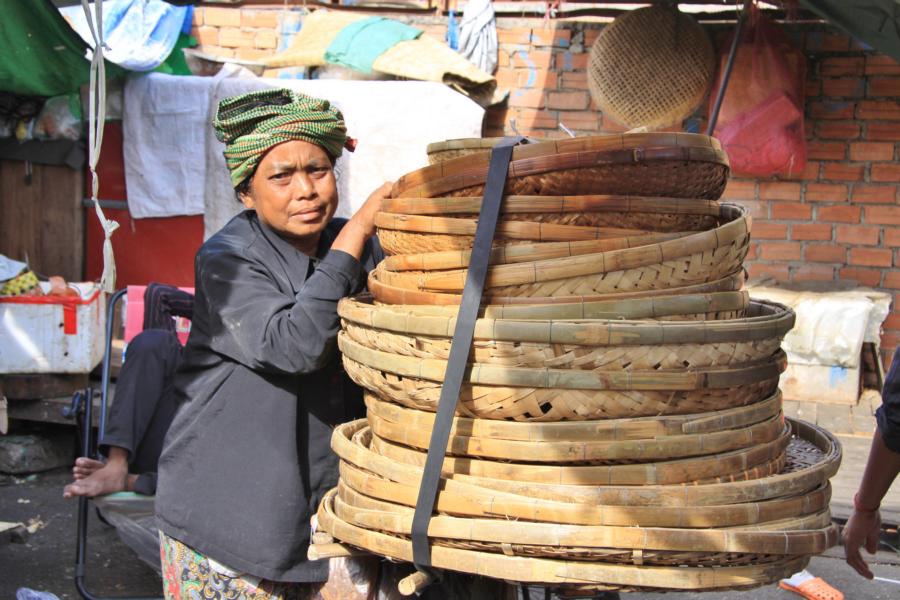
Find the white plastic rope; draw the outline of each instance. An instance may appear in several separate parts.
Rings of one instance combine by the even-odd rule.
[[[91,64],[89,92],[89,166],[92,178],[91,196],[96,215],[104,231],[103,254],[103,270],[101,278],[101,288],[109,294],[115,291],[116,270],[111,238],[113,232],[119,227],[119,223],[106,218],[98,200],[99,180],[96,170],[102,145],[105,122],[106,92],[106,83],[103,51],[106,46],[103,40],[102,17],[102,0],[96,0],[94,4],[96,19],[92,18],[91,11],[88,0],[81,0],[89,29],[94,40],[94,49]]]

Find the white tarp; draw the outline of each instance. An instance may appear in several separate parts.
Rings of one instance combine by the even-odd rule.
[[[796,312],[796,322],[794,327],[786,336],[782,345],[791,364],[816,365],[834,365],[851,368],[858,367],[863,342],[879,343],[881,325],[889,313],[891,298],[889,294],[872,290],[859,290],[816,292],[802,292],[770,287],[750,287],[751,297],[775,301],[790,307]]]

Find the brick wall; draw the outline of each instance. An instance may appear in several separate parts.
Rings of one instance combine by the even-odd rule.
[[[787,178],[757,179],[732,178],[723,198],[748,206],[754,218],[753,242],[748,262],[750,274],[794,282],[843,282],[884,289],[900,300],[900,211],[897,200],[900,177],[897,143],[900,138],[900,66],[890,58],[861,48],[836,30],[821,26],[810,28],[789,27],[790,35],[806,50],[808,65],[806,115],[809,161],[804,171]],[[599,113],[589,95],[586,71],[589,48],[602,28],[602,24],[502,18],[498,24],[499,64],[496,76],[500,86],[511,90],[508,105],[486,113],[484,132],[485,136],[513,133],[509,122],[514,121],[518,132],[539,137],[561,135],[559,123],[580,134],[620,132],[624,127]],[[299,18],[299,12],[270,9],[197,8],[194,33],[206,52],[249,59],[271,54],[284,45],[288,22]],[[894,310],[886,321],[882,341],[887,361],[900,341],[900,310]],[[446,32],[446,19],[404,18],[439,38]],[[702,110],[687,124],[702,131],[705,127]]]

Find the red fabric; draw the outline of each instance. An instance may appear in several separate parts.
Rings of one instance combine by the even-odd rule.
[[[800,50],[794,47],[782,28],[753,8],[741,40],[714,134],[722,143],[729,157],[732,169],[737,175],[766,176],[795,173],[803,170],[806,162],[806,148],[803,115],[805,70],[805,58]],[[720,73],[711,97],[715,98],[720,85],[731,43],[729,38],[723,46],[720,64]]]

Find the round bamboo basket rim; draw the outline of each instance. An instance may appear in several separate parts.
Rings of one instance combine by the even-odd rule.
[[[744,208],[733,205],[723,205],[723,212],[733,212],[734,219],[712,230],[690,234],[679,238],[654,244],[610,251],[507,264],[489,265],[485,288],[539,283],[574,277],[595,275],[650,266],[721,247],[747,239],[751,228],[749,216]],[[404,281],[415,282],[416,288],[430,291],[445,292],[462,290],[467,274],[467,268],[458,268],[450,270],[425,271],[420,274],[405,276]],[[399,264],[406,268],[413,265],[429,268],[435,267],[424,254],[421,259],[388,257],[374,269],[387,277],[395,277],[394,265]],[[458,254],[462,263],[467,265],[467,253]]]
[[[556,296],[506,296],[498,294],[492,294],[490,290],[485,290],[481,304],[505,305],[560,304],[587,301],[597,301],[615,299],[643,298],[682,294],[740,290],[744,286],[745,271],[741,269],[723,278],[710,282],[670,288],[662,290],[649,290],[637,292],[622,292],[591,295]],[[380,280],[377,268],[370,271],[367,281],[368,288],[378,302],[401,305],[459,305],[462,295],[408,289],[388,284]]]
[[[474,499],[487,496],[492,506],[495,499],[507,506],[517,505],[532,512],[519,514],[520,519],[539,520],[533,511],[536,498],[549,507],[571,512],[572,518],[587,512],[583,523],[607,523],[603,512],[615,508],[625,512],[648,507],[673,510],[680,524],[701,517],[684,508],[742,504],[752,511],[756,510],[755,503],[786,498],[818,488],[823,485],[838,471],[842,456],[841,445],[832,434],[814,425],[787,418],[797,439],[813,444],[821,454],[814,464],[792,471],[753,480],[695,485],[601,486],[584,486],[525,484],[461,475],[442,479],[445,493],[459,493],[462,498]],[[422,471],[420,467],[398,463],[378,455],[361,442],[367,429],[365,418],[338,426],[332,437],[332,448],[344,464],[363,465],[367,471],[387,480],[418,488]]]
[[[711,216],[719,215],[719,203],[714,200],[657,196],[641,196],[621,194],[584,194],[580,195],[509,195],[504,197],[500,207],[500,214],[558,214],[596,212],[654,213]],[[461,197],[414,197],[388,198],[383,200],[381,210],[387,213],[445,216],[455,214],[480,214],[483,196],[465,196]]]
[[[649,440],[665,437],[717,432],[740,428],[764,421],[781,413],[782,399],[780,389],[760,402],[744,406],[687,415],[669,415],[588,421],[522,422],[454,416],[450,434],[459,434],[536,443],[602,441]],[[428,431],[432,429],[435,416],[432,412],[405,407],[383,399],[368,391],[364,395],[369,415],[373,414],[383,419]]]
[[[577,225],[526,221],[503,220],[497,223],[496,234],[497,239],[536,241],[580,241],[613,239],[623,237],[637,237],[654,233],[643,229]],[[380,230],[390,230],[413,233],[467,236],[475,236],[478,218],[441,217],[439,216],[392,213],[381,211],[376,214],[375,225]]]
[[[555,170],[563,163],[569,168],[587,167],[608,162],[611,158],[630,155],[629,161],[638,162],[657,159],[668,160],[711,162],[728,168],[728,159],[718,140],[704,135],[684,133],[637,133],[560,139],[514,147],[509,169],[509,177],[517,177]],[[447,191],[484,183],[490,158],[490,153],[475,153],[441,162],[403,175],[394,184],[391,197],[431,196],[421,191]]]
[[[481,319],[508,320],[584,320],[591,319],[630,320],[657,319],[666,317],[704,314],[747,309],[751,304],[749,290],[638,298],[625,301],[611,300],[573,302],[569,303],[521,305],[491,305],[481,306],[478,314]],[[338,314],[350,321],[377,328],[383,328],[410,334],[418,329],[408,330],[405,325],[398,325],[397,319],[403,318],[415,320],[420,317],[455,318],[459,311],[455,307],[447,306],[376,304],[371,294],[366,293],[341,299],[338,304]],[[429,318],[429,333],[432,322]]]
[[[774,302],[751,299],[744,318],[696,321],[582,318],[537,319],[478,318],[475,324],[474,339],[481,341],[502,341],[593,346],[634,346],[668,344],[743,342],[783,337],[794,326],[795,314],[791,309]],[[365,327],[416,336],[452,338],[455,332],[456,316],[433,314],[417,314],[414,305],[404,305],[397,311],[394,305],[367,305],[355,299],[345,299],[338,304],[338,314],[342,319]],[[578,305],[558,305],[577,310]],[[495,310],[494,314],[503,315],[504,310]]]
[[[564,241],[521,241],[514,243],[497,243],[492,247],[489,260],[489,264],[511,264],[557,258],[563,258],[587,254],[600,253],[649,246],[678,239],[691,234],[683,232],[675,233],[647,233],[639,235],[586,240]],[[467,268],[470,259],[471,251],[467,249],[454,249],[429,252],[413,252],[388,255],[385,259],[393,271]],[[383,230],[379,233],[384,240],[389,235],[416,236],[429,236],[424,234]]]
[[[443,540],[475,541],[499,544],[610,549],[677,551],[696,553],[745,553],[779,555],[818,554],[835,545],[838,531],[827,509],[815,514],[789,518],[756,525],[752,528],[703,529],[577,525],[517,521],[513,528],[504,520],[433,514],[428,529],[428,536],[438,544]],[[369,498],[344,485],[328,491],[334,505],[335,514],[346,522],[368,529],[410,537],[414,509],[404,506]]]
[[[446,475],[460,474],[525,482],[570,485],[670,485],[726,476],[775,460],[785,452],[791,437],[790,426],[783,424],[779,435],[772,440],[748,447],[715,454],[661,460],[657,462],[603,465],[515,463],[462,456],[445,455],[441,472]],[[384,439],[372,433],[372,445],[374,452],[408,464],[424,464],[426,453]]]
[[[485,488],[459,487],[449,483],[437,498],[436,513],[471,518],[503,519],[517,522],[532,522],[583,525],[602,525],[628,527],[671,527],[689,529],[736,527],[750,527],[788,517],[808,515],[828,509],[831,496],[831,484],[827,481],[818,487],[789,496],[767,499],[749,503],[715,504],[703,506],[662,506],[578,504],[505,493]],[[368,497],[412,508],[416,506],[419,483],[398,482],[387,479],[343,460],[340,463],[340,484]]]
[[[758,585],[786,577],[802,569],[808,562],[808,557],[792,557],[782,561],[760,565],[718,567],[714,569],[706,567],[667,567],[622,565],[540,558],[507,556],[501,553],[493,553],[434,546],[431,551],[433,567],[522,582],[562,585],[640,586],[646,588],[681,589],[710,589]],[[412,562],[411,542],[401,538],[364,529],[347,523],[336,516],[331,501],[329,495],[320,505],[317,515],[319,527],[339,540],[396,560]]]
[[[462,458],[544,464],[596,462],[611,463],[642,463],[719,454],[771,442],[784,432],[783,417],[780,413],[763,421],[747,425],[740,429],[669,436],[660,436],[654,439],[626,440],[558,441],[545,441],[538,445],[531,441],[510,440],[486,436],[481,437],[451,432],[448,442],[447,454]],[[412,423],[396,422],[384,418],[370,407],[367,418],[373,434],[387,441],[420,450],[427,450],[430,444],[430,430],[411,427]]]
[[[489,137],[485,138],[458,138],[435,142],[428,144],[426,148],[426,154],[432,154],[451,150],[478,149],[490,150],[500,141],[504,139],[503,137]]]
[[[667,370],[623,372],[619,370],[603,371],[510,367],[488,363],[468,363],[465,385],[474,385],[555,389],[600,390],[679,391],[728,388],[778,378],[786,367],[786,355],[781,350],[768,359],[738,366],[696,368],[688,370]],[[346,361],[352,361],[377,370],[409,378],[442,382],[448,361],[439,359],[410,357],[371,349],[360,344],[341,332],[338,337],[338,346]]]
[[[496,272],[504,270],[504,258],[509,254],[516,255],[515,267],[505,266],[506,270],[523,270],[528,263],[543,269],[592,261],[598,264],[597,272],[605,272],[654,264],[690,255],[698,251],[721,247],[741,239],[751,233],[752,220],[746,208],[737,205],[722,203],[720,207],[719,217],[728,221],[708,231],[673,234],[661,234],[666,237],[660,241],[649,241],[662,236],[655,234],[648,235],[648,243],[642,244],[642,236],[626,236],[619,242],[626,247],[597,252],[590,252],[595,247],[611,243],[610,239],[581,239],[550,242],[535,242],[520,248],[514,246],[497,248],[492,252],[491,271]],[[471,250],[451,250],[436,252],[389,256],[377,266],[380,270],[411,270],[460,269],[464,272],[471,255]],[[555,258],[541,258],[549,249],[558,254]],[[530,251],[536,256],[532,262],[526,261]]]

